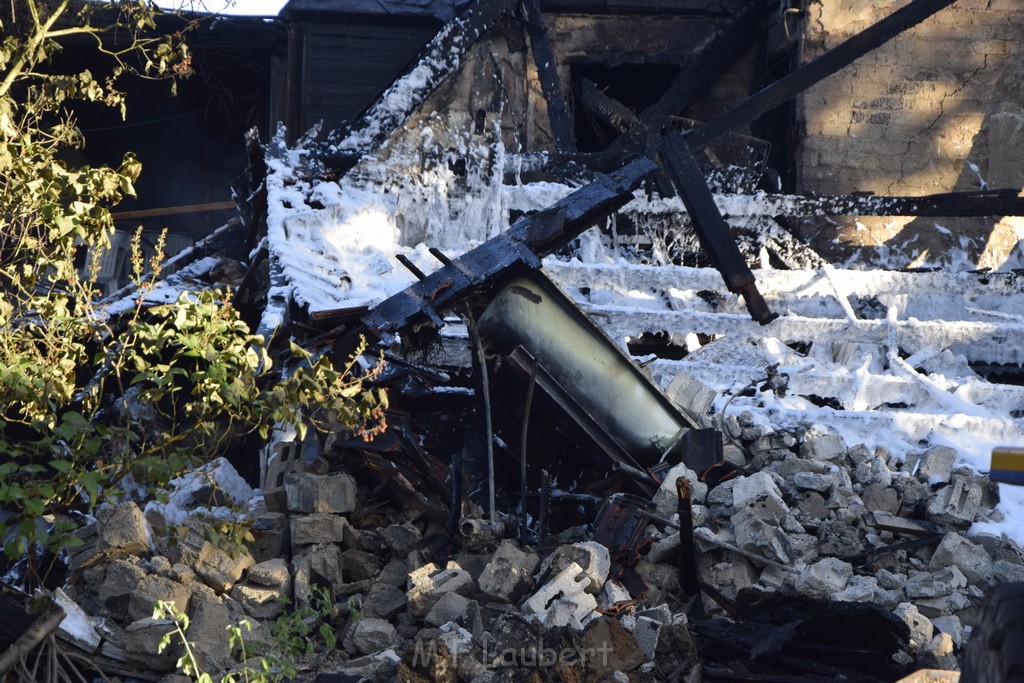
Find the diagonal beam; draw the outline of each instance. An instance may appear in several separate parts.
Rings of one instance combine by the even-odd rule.
[[[719,136],[751,121],[762,114],[787,101],[866,54],[948,6],[957,0],[914,0],[907,5],[810,62],[798,68],[786,76],[744,100],[711,121],[686,133],[687,142],[693,150],[698,150]]]
[[[562,152],[572,152],[576,150],[572,126],[565,98],[558,75],[557,64],[540,7],[539,0],[523,0],[527,31],[530,38],[530,46],[547,107],[548,114],[557,149]]]

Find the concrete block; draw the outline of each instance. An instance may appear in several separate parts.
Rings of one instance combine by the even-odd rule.
[[[253,557],[246,553],[233,558],[226,551],[206,541],[200,550],[199,555],[193,568],[200,579],[215,590],[223,592],[229,591],[247,569],[255,564]]]
[[[610,571],[611,563],[609,550],[604,546],[594,541],[588,541],[569,545],[560,546],[547,558],[541,563],[540,576],[544,577],[559,573],[566,567],[573,563],[581,567],[583,572],[591,581],[586,591],[595,594],[599,593]]]
[[[1024,565],[1012,562],[1001,558],[993,563],[993,575],[996,581],[1001,583],[1008,582],[1017,582],[1024,581]]]
[[[491,598],[501,602],[518,602],[533,585],[532,575],[540,560],[535,553],[523,551],[512,540],[503,540],[481,574],[478,582],[481,591]]]
[[[849,580],[853,575],[853,566],[834,557],[830,557],[817,561],[799,573],[794,582],[795,589],[800,592],[815,597],[826,598],[845,589]]]
[[[341,514],[353,511],[356,507],[357,486],[355,480],[349,474],[317,475],[308,473],[286,474],[284,481],[288,509],[293,512],[312,513],[330,513]]]
[[[910,643],[913,648],[922,648],[933,639],[934,629],[932,622],[926,617],[920,613],[915,605],[906,601],[905,603],[900,603],[894,611],[894,614],[908,625],[910,629]]]
[[[206,601],[196,601],[192,609],[188,637],[200,669],[204,671],[213,672],[226,671],[231,663],[230,635],[227,629],[231,622],[227,608],[222,604]]]
[[[396,629],[388,622],[382,619],[372,618],[365,618],[358,621],[351,635],[352,643],[360,654],[367,655],[376,653],[396,646],[398,642]]]
[[[929,567],[933,570],[938,570],[946,567],[955,566],[962,572],[970,583],[986,585],[992,581],[994,573],[993,562],[987,551],[980,545],[974,543],[955,532],[946,533],[929,562]]]
[[[336,593],[340,592],[344,582],[339,548],[335,545],[323,545],[307,547],[302,554],[294,558],[292,563],[293,591],[296,603],[306,604],[310,597],[310,590],[313,585],[327,585]]]
[[[618,603],[632,600],[632,597],[627,589],[613,579],[605,582],[598,599],[598,605],[599,609],[606,610],[610,609]]]
[[[365,615],[390,620],[406,609],[408,602],[405,592],[394,586],[376,582],[372,586],[363,600],[363,611]]]
[[[808,433],[800,447],[799,453],[801,457],[826,462],[839,462],[845,457],[847,449],[840,435],[833,433]]]
[[[923,453],[909,456],[905,467],[908,471],[915,472],[918,479],[933,486],[942,483],[949,483],[954,465],[958,458],[957,450],[944,446],[936,446]]]
[[[637,616],[636,624],[633,629],[633,635],[640,650],[646,659],[652,659],[655,655],[657,650],[660,634],[664,625],[661,621],[647,616]]]
[[[287,563],[284,559],[276,558],[256,564],[249,568],[245,575],[246,580],[256,585],[270,587],[280,587],[290,581],[290,574]]]
[[[958,648],[962,647],[965,640],[964,627],[960,620],[957,616],[951,615],[933,618],[931,621],[935,630],[949,635],[954,645]]]
[[[663,482],[654,496],[655,514],[664,517],[669,517],[678,511],[678,494],[675,481],[680,477],[686,478],[690,486],[692,503],[701,504],[705,502],[708,492],[707,484],[700,481],[697,474],[688,468],[684,464],[680,463],[669,470],[664,477]]]
[[[922,598],[933,598],[945,596],[951,594],[954,590],[961,589],[967,586],[967,580],[963,573],[955,566],[950,566],[931,573],[921,572],[910,577],[908,581],[903,585],[903,592],[908,599],[915,600]]]
[[[582,623],[597,606],[597,600],[587,591],[593,581],[577,563],[571,562],[554,576],[533,595],[523,603],[522,607],[524,611],[538,616],[542,623],[547,624],[548,613],[553,609],[552,618],[563,619],[567,609],[571,614],[566,624],[579,629],[583,627]]]
[[[666,390],[666,395],[682,409],[693,417],[699,417],[707,414],[718,393],[701,382],[688,376],[685,371],[681,371],[676,374]]]
[[[834,476],[830,474],[807,472],[799,472],[793,476],[792,481],[793,485],[799,490],[808,491],[816,491],[820,493],[826,492],[832,487],[835,482]]]
[[[930,520],[940,523],[965,528],[973,523],[980,509],[983,496],[983,489],[979,484],[966,477],[954,476],[950,484],[936,492],[929,503],[927,509],[927,516]]]
[[[788,538],[783,530],[759,518],[747,518],[734,526],[736,544],[745,550],[759,554],[777,562],[788,563],[792,561],[792,549]]]
[[[152,615],[154,607],[158,601],[174,602],[179,612],[187,612],[190,599],[190,593],[187,587],[169,579],[156,575],[148,575],[143,578],[130,591],[129,595],[127,616],[130,621],[136,621]]]
[[[775,482],[767,472],[762,471],[746,477],[737,478],[736,483],[733,487],[733,505],[738,514],[742,512],[745,517],[754,517],[777,524],[784,518],[789,511]]]
[[[408,588],[406,596],[413,613],[418,617],[423,617],[445,593],[455,592],[464,595],[474,589],[473,581],[469,574],[465,571],[455,562],[448,562],[447,566],[442,569],[431,563],[417,569],[410,573],[408,579]]]
[[[649,562],[659,562],[674,561],[678,552],[680,541],[680,533],[676,532],[665,537],[653,543],[649,549],[646,557]]]
[[[181,650],[180,643],[175,643],[162,653],[158,652],[160,642],[164,635],[174,630],[174,623],[168,619],[155,619],[149,617],[132,622],[125,630],[122,645],[127,661],[145,668],[145,670],[157,672],[168,672],[173,671]]]
[[[341,515],[322,513],[320,514],[295,515],[290,519],[292,548],[296,550],[305,546],[329,543],[343,543],[347,524],[347,520]]]

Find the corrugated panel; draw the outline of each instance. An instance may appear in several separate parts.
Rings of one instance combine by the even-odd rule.
[[[306,129],[323,119],[325,131],[340,127],[356,119],[411,63],[436,32],[436,27],[416,26],[387,26],[363,24],[346,24],[342,25],[321,24],[306,27],[303,72],[302,117]]]

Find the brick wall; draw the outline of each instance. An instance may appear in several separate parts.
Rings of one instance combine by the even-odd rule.
[[[797,106],[803,128],[799,174],[801,190],[823,193],[873,192],[877,194],[914,195],[980,188],[980,177],[991,187],[1024,188],[1024,86],[1024,0],[961,0],[805,92]],[[847,246],[886,245],[894,249],[904,248],[909,262],[926,258],[934,263],[944,249],[961,246],[982,266],[999,266],[1024,232],[1012,221],[937,221],[901,219],[867,219],[839,221],[839,227],[825,233]],[[814,0],[808,4],[804,27],[802,60],[807,62],[906,4],[910,0]]]

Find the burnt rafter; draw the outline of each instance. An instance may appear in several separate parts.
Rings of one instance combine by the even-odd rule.
[[[692,149],[698,150],[716,138],[738,127],[749,123],[762,114],[791,99],[820,81],[844,68],[857,59],[925,20],[939,11],[952,4],[957,0],[914,0],[880,21],[737,104],[711,121],[686,133],[687,141]]]
[[[639,122],[637,117],[628,107],[601,91],[593,81],[585,78],[580,81],[580,93],[584,107],[620,132],[624,132],[628,130]]]
[[[546,101],[549,120],[557,149],[562,152],[574,152],[576,148],[568,108],[558,75],[557,64],[541,10],[539,0],[523,0],[523,10],[532,53],[544,97]]]
[[[528,216],[516,221],[508,230],[458,258],[404,290],[387,299],[361,318],[360,334],[368,334],[386,345],[394,342],[398,334],[422,323],[443,324],[438,312],[452,309],[469,294],[491,284],[517,266],[538,268],[541,260],[632,199],[632,192],[658,167],[653,161],[643,158],[634,161],[615,172],[598,178],[555,204],[550,211],[542,214],[546,222],[551,211],[559,214],[560,229],[542,232],[548,239],[538,239],[538,232],[533,229],[534,217]],[[334,353],[338,359],[344,359],[350,351],[346,342],[335,346]]]

